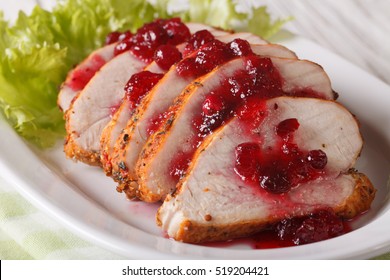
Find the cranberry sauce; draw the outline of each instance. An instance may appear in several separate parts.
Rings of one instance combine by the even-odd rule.
[[[185,47],[188,54],[189,53],[199,47],[199,50],[188,56],[177,64],[176,72],[184,79],[192,80],[203,75],[208,73],[219,65],[231,60],[236,57],[245,56],[253,53],[248,42],[241,39],[236,39],[229,43],[225,44],[215,39],[210,32],[206,30],[202,30],[195,33],[191,38]],[[166,119],[168,112],[164,112],[156,115],[149,123],[147,130],[148,136],[154,133]],[[174,166],[171,173],[182,174],[182,169],[176,169]],[[188,158],[184,160],[180,160],[180,165],[184,167],[183,162],[188,162]],[[210,110],[216,109],[214,103],[210,103]],[[189,157],[193,154],[189,153]],[[175,174],[174,178],[178,178]]]
[[[199,48],[207,43],[215,40],[215,37],[207,30],[200,30],[193,34],[189,40],[187,41],[183,54],[185,56],[187,56],[193,52],[199,49]]]
[[[154,55],[153,59],[162,70],[168,71],[170,67],[174,64],[178,62],[182,59],[182,55],[178,49],[175,46],[171,45],[162,45],[157,48],[154,54]]]
[[[77,91],[82,90],[85,86],[92,78],[94,75],[106,62],[100,55],[95,54],[92,57],[89,61],[88,65],[77,68],[71,73],[71,76],[68,85],[72,90]]]
[[[131,76],[125,87],[125,97],[130,103],[130,109],[132,110],[136,108],[140,102],[143,96],[145,96],[163,76],[163,74],[159,74],[146,71],[142,71]]]
[[[244,238],[240,238],[226,242],[219,242],[205,243],[206,246],[221,247],[244,244],[248,244],[254,249],[264,249],[281,248],[312,243],[336,237],[349,232],[352,230],[351,221],[344,220],[339,217],[330,209],[324,209],[305,216],[288,219],[284,219],[265,230],[252,236]]]
[[[232,59],[237,57],[249,55],[253,53],[248,42],[241,39],[236,39],[229,43],[224,43],[215,39],[211,40],[207,34],[204,40],[197,39],[195,42],[189,42],[186,46],[185,51],[192,50],[196,46],[203,44],[196,53],[179,62],[177,66],[177,71],[180,76],[187,78],[196,78],[208,73],[217,66]],[[197,37],[196,33],[193,37]]]
[[[168,118],[171,114],[171,111],[167,110],[169,111],[165,111],[162,113],[157,115],[149,121],[149,123],[146,129],[146,132],[149,136],[156,132],[160,127]]]
[[[192,145],[191,150],[186,152],[186,159],[183,159],[184,155],[180,154],[175,156],[171,162],[169,168],[171,177],[175,180],[179,180],[178,174],[183,174],[188,166],[183,165],[183,161],[189,163],[193,154],[204,138],[235,115],[246,114],[245,118],[252,119],[252,123],[256,124],[255,120],[259,120],[258,112],[264,111],[258,110],[258,106],[265,97],[269,97],[283,95],[282,88],[282,80],[278,72],[273,66],[270,58],[263,58],[252,55],[245,58],[246,68],[238,71],[233,75],[224,79],[219,86],[206,95],[201,108],[199,108],[197,115],[192,119],[192,123],[195,137],[188,140]],[[243,55],[251,52],[247,48],[246,41],[239,40],[235,40],[227,45],[230,50],[226,56]],[[242,110],[241,106],[248,107],[252,106],[252,104],[256,104],[256,110]],[[255,102],[247,102],[255,97]]]
[[[131,50],[134,55],[146,62],[149,63],[153,60],[154,55],[157,48],[162,45],[176,45],[187,41],[190,37],[190,32],[187,26],[177,18],[165,20],[158,19],[151,23],[146,24],[137,30],[135,34],[128,32],[122,33],[114,32],[109,34],[106,39],[107,43],[117,42],[114,52],[115,56],[126,51]]]
[[[192,120],[193,128],[196,136],[189,140],[192,145],[192,150],[186,153],[187,159],[183,160],[183,155],[179,154],[170,162],[170,174],[174,180],[180,179],[177,174],[184,174],[183,162],[189,162],[195,150],[206,136],[235,116],[249,120],[250,129],[259,126],[266,113],[265,106],[265,100],[282,95],[305,96],[315,95],[310,89],[297,92],[284,92],[282,88],[283,81],[278,71],[273,65],[270,58],[249,55],[245,57],[245,69],[240,70],[230,77],[226,77],[219,86],[206,95],[202,105],[197,114]],[[267,177],[277,163],[273,163],[270,156],[265,157],[269,162],[269,166],[264,167],[262,181],[258,173],[249,174],[244,169],[251,169],[247,166],[243,167],[238,166],[237,172],[243,178],[256,176],[255,182],[276,193],[288,191],[290,183],[295,185],[302,181],[301,176],[312,180],[322,172],[324,161],[326,165],[326,155],[321,151],[304,152],[299,150],[293,143],[292,132],[300,126],[297,121],[291,120],[280,124],[276,132],[280,138],[280,151],[282,147],[287,155],[279,160],[287,163],[294,158],[294,175],[289,178],[292,182],[286,181],[287,177],[276,171],[273,177]],[[226,45],[238,55],[244,55],[249,52],[241,40],[236,40]],[[255,153],[255,147],[249,147],[249,151]],[[244,158],[243,154],[238,151],[240,158]],[[280,184],[280,189],[275,186]],[[255,163],[248,163],[249,166]],[[236,46],[236,42],[241,43]]]
[[[275,133],[277,138],[273,147],[268,146],[265,150],[261,145],[261,137],[259,137],[259,142],[254,142],[242,143],[235,148],[236,161],[234,170],[240,177],[245,182],[255,186],[259,186],[269,192],[277,194],[288,192],[293,187],[298,185],[315,179],[323,175],[325,167],[327,163],[327,155],[321,150],[302,151],[294,142],[294,132],[300,127],[297,119],[285,119],[275,127]]]
[[[123,39],[128,39],[133,35],[130,31],[126,31],[122,33],[122,32],[115,31],[110,33],[106,36],[105,43],[107,45],[119,42],[125,40]]]

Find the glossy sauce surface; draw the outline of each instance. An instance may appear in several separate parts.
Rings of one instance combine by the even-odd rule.
[[[266,99],[284,95],[307,96],[316,95],[311,90],[305,91],[285,93],[282,88],[283,81],[277,69],[274,67],[270,58],[261,57],[253,55],[245,56],[245,69],[238,71],[233,75],[224,79],[219,87],[213,89],[206,95],[201,108],[192,119],[192,124],[195,137],[186,140],[191,144],[191,149],[185,153],[180,153],[175,156],[170,164],[169,172],[173,180],[178,181],[185,171],[196,149],[206,136],[235,116],[245,119],[252,120],[248,123],[255,127],[261,123],[265,113],[265,108],[260,108]],[[234,41],[229,44],[230,50],[234,49],[236,53],[246,54],[248,52],[242,43],[242,53],[236,45],[233,49]]]
[[[149,64],[153,60],[156,51],[159,46],[166,45],[177,45],[190,39],[191,34],[187,26],[178,18],[174,18],[165,20],[159,19],[145,25],[138,29],[135,35],[128,31],[123,33],[114,32],[109,34],[106,39],[106,43],[111,43],[116,42],[116,46],[114,52],[115,56],[131,49],[132,54]]]
[[[269,192],[278,194],[287,192],[292,188],[302,183],[309,182],[322,176],[327,163],[327,155],[321,150],[315,150],[307,151],[300,149],[294,140],[294,133],[299,127],[299,123],[297,119],[292,118],[281,121],[278,125],[274,127],[275,139],[274,146],[268,146],[264,149],[261,144],[261,134],[258,138],[259,141],[243,143],[237,146],[235,150],[236,161],[234,170],[243,181],[251,185],[260,187]]]

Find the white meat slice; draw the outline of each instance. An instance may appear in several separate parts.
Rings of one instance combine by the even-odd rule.
[[[75,73],[76,75],[82,72],[89,72],[87,75],[91,77],[106,63],[111,60],[114,56],[114,49],[116,45],[115,43],[109,45],[101,47],[93,52],[73,69],[69,73],[65,81],[62,85],[58,96],[57,103],[60,109],[64,112],[68,110],[72,101],[78,94],[83,88],[74,88],[72,80],[76,78]],[[204,24],[198,23],[186,23],[186,25],[189,29],[191,34],[201,30],[208,30],[215,36],[226,36],[228,32],[218,29],[209,26]],[[249,33],[239,33],[244,36],[251,37],[251,36],[256,37],[256,40],[261,41],[265,41],[257,36],[253,35]]]
[[[122,98],[124,93],[123,89],[129,77],[133,74],[142,70],[147,65],[129,52],[124,52],[114,58],[101,69],[92,79],[74,101],[72,105],[66,114],[66,121],[67,139],[64,150],[68,157],[77,159],[86,163],[93,165],[99,165],[100,161],[99,156],[101,132],[111,118],[110,116],[113,108],[119,104]]]
[[[177,181],[169,175],[170,171],[170,164],[177,154],[191,153],[193,140],[198,135],[192,125],[194,119],[202,109],[202,105],[208,93],[219,86],[227,77],[233,77],[237,71],[245,69],[245,59],[237,59],[221,67],[213,73],[203,77],[184,90],[170,110],[169,115],[169,120],[157,131],[148,140],[144,146],[136,169],[138,177],[139,191],[140,198],[150,202],[164,199],[167,194],[172,193],[175,189]],[[320,97],[326,99],[332,99],[334,97],[330,82],[328,77],[321,67],[316,64],[303,60],[277,58],[271,57],[272,62],[281,75],[284,82],[282,89],[286,95],[293,95],[303,89],[315,92]],[[307,75],[311,79],[306,79]]]
[[[126,126],[126,119],[128,120],[134,112],[129,110],[130,106],[127,100],[123,98],[121,105],[117,111],[116,111],[111,120],[103,130],[101,140],[100,139],[101,144],[102,158],[101,156],[102,165],[107,175],[111,175],[112,168],[111,159],[111,154],[113,153],[114,145],[120,134]],[[217,37],[217,39],[223,42],[229,42],[235,39],[244,37],[249,43],[253,44],[252,47],[255,53],[261,54],[265,56],[273,56],[291,58],[296,58],[296,56],[293,52],[282,46],[278,45],[265,45],[266,42],[257,36],[250,33],[235,33]],[[162,69],[154,62],[153,62],[144,69],[156,73],[163,73],[167,72]],[[178,46],[179,50],[183,50],[183,45]],[[264,45],[255,45],[260,42]]]
[[[236,118],[208,137],[198,149],[186,176],[179,183],[176,193],[167,197],[157,214],[157,222],[169,236],[177,240],[196,243],[207,241],[226,240],[259,232],[267,226],[283,219],[307,215],[317,210],[331,208],[339,215],[346,218],[351,218],[368,209],[375,195],[375,190],[366,176],[355,171],[347,171],[352,167],[362,148],[362,141],[357,122],[352,114],[337,102],[308,98],[281,97],[268,100],[266,108],[267,114],[265,121],[256,129],[249,132],[244,129],[244,120]],[[324,175],[314,180],[294,186],[288,193],[276,194],[268,192],[260,187],[245,182],[234,172],[235,162],[235,149],[240,143],[257,141],[265,150],[275,136],[275,124],[289,118],[296,118],[301,124],[295,133],[297,146],[306,150],[321,149],[326,152],[328,159]]]
[[[100,69],[93,77],[73,101],[70,108],[65,114],[66,123],[67,137],[64,149],[67,156],[91,165],[101,165],[100,158],[100,138],[103,130],[110,120],[113,110],[119,106],[124,94],[124,87],[129,78],[135,73],[140,72],[146,65],[145,63],[133,55],[131,51],[126,51],[113,58]],[[205,26],[201,24],[189,24],[189,27],[192,32],[198,31],[198,28],[204,28]],[[218,34],[222,34],[223,31],[211,28],[208,28],[213,35],[214,30]]]
[[[161,168],[155,169],[145,165],[148,171],[138,175],[135,168],[142,150],[149,137],[148,128],[152,122],[158,118],[158,116],[164,114],[173,103],[174,99],[179,96],[181,92],[189,92],[185,87],[192,81],[181,77],[177,73],[173,67],[144,99],[141,103],[137,112],[130,120],[120,137],[118,139],[114,150],[112,166],[114,179],[120,183],[118,190],[124,190],[130,198],[138,193],[137,184],[131,183],[132,188],[129,189],[130,183],[139,179],[141,183],[149,189],[151,196],[140,194],[142,199],[149,201],[153,201],[163,199],[167,194],[173,190],[175,186],[175,181],[167,185],[166,174],[160,180],[156,174],[161,174]],[[274,57],[270,59],[274,62],[276,67],[281,73],[284,81],[283,90],[287,92],[308,88],[320,94],[322,98],[329,99],[333,99],[334,95],[327,75],[319,65],[306,61],[301,61],[294,59],[287,59]],[[236,71],[245,69],[246,65],[244,57],[225,64],[213,73],[203,77],[200,81],[195,81],[195,85],[197,84],[201,85],[199,90],[204,94],[210,91],[221,83],[221,81],[227,77],[232,77]],[[261,55],[263,52],[272,53],[280,52],[283,48],[276,47],[276,51],[270,50],[273,49],[273,45],[264,45],[263,47],[259,45],[254,51]],[[165,159],[168,163],[175,151],[176,146],[165,145],[164,154],[169,156]],[[311,80],[304,79],[300,80],[294,78],[297,76],[302,77],[306,75],[311,75]],[[297,63],[293,71],[286,71],[285,68],[289,68],[291,63]],[[188,128],[184,128],[179,133],[181,136],[188,135]],[[183,144],[180,137],[175,143]],[[153,145],[153,139],[147,145]],[[150,175],[154,179],[150,179]],[[206,84],[204,80],[208,81]],[[153,181],[152,185],[149,183]]]

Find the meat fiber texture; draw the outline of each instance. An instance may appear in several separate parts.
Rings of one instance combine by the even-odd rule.
[[[112,173],[112,158],[114,156],[114,147],[117,140],[126,126],[128,121],[136,110],[130,110],[130,103],[125,97],[121,102],[120,106],[102,132],[102,135],[100,140],[101,152],[101,162],[105,172],[109,177]],[[234,33],[230,34],[216,29],[213,34],[217,34],[216,39],[225,43],[229,42],[237,38],[244,39],[253,44],[262,44],[260,45],[254,45],[256,49],[269,43],[268,42],[250,33]],[[279,45],[274,45],[274,54],[283,56],[294,57],[295,55],[284,47]],[[144,70],[147,71],[164,74],[167,72],[162,69],[154,62],[146,66]],[[185,43],[176,47],[182,52],[184,49]]]
[[[360,153],[363,143],[357,122],[353,115],[337,102],[308,98],[278,97],[267,101],[267,117],[259,126],[248,132],[242,127],[247,127],[240,118],[235,118],[208,137],[197,151],[185,177],[179,182],[176,192],[168,196],[158,212],[157,219],[158,223],[169,236],[181,241],[195,243],[207,241],[218,241],[250,235],[260,231],[269,225],[278,222],[282,219],[307,215],[319,209],[332,208],[340,217],[351,218],[367,210],[375,196],[375,190],[368,178],[363,174],[351,169]],[[235,166],[235,149],[239,144],[256,140],[264,148],[275,143],[275,133],[274,128],[280,121],[295,117],[301,123],[295,135],[296,143],[300,149],[309,150],[321,149],[328,155],[328,163],[325,169],[325,174],[315,180],[300,184],[284,194],[274,194],[245,182],[233,171]]]
[[[182,77],[177,73],[175,65],[165,75],[144,98],[120,135],[115,144],[112,156],[112,174],[115,180],[119,182],[118,191],[124,191],[129,198],[133,198],[137,196],[147,201],[156,201],[156,198],[147,198],[138,193],[138,186],[137,181],[139,177],[136,172],[136,165],[142,150],[149,137],[147,130],[151,122],[159,116],[167,112],[170,106],[174,104],[175,99],[183,92],[185,94],[190,91],[188,87],[203,84],[195,79]],[[318,90],[333,99],[333,94],[328,77],[324,73],[321,67],[313,63],[305,62],[308,65],[298,70],[296,75],[292,74],[290,68],[290,64],[297,61],[294,53],[285,48],[278,45],[267,44],[265,45],[252,45],[252,51],[256,54],[267,57],[274,56],[287,57],[285,63],[281,63],[286,67],[280,67],[283,75],[289,75],[295,80],[290,83],[286,83],[286,89],[295,88],[295,84],[301,84],[301,81],[307,82],[306,86],[310,86],[315,85],[314,90],[321,87],[326,87],[326,90]],[[243,58],[218,66],[214,71],[202,77],[214,77],[214,79],[210,78],[210,85],[203,86],[203,91],[210,91],[213,86],[217,86],[223,77],[232,76],[236,71],[245,67]],[[165,190],[159,195],[161,200],[172,189],[172,185],[167,185]],[[167,153],[174,153],[174,149],[167,148]],[[184,129],[181,134],[187,134]],[[296,78],[301,76],[301,80]]]
[[[101,165],[100,156],[100,139],[104,128],[111,119],[112,110],[119,105],[124,95],[124,87],[129,78],[134,74],[144,69],[147,65],[146,63],[134,55],[130,50],[113,57],[113,44],[97,50],[71,72],[64,84],[59,95],[58,104],[64,109],[65,114],[67,137],[64,148],[67,157],[75,159],[91,165]],[[105,58],[100,67],[92,67],[95,73],[89,81],[81,91],[75,91],[70,85],[76,71],[89,71],[95,57],[99,56],[103,56],[103,53]],[[207,29],[216,36],[221,35],[227,35],[227,32],[200,24],[188,24],[190,31],[195,32],[203,29]]]
[[[220,85],[222,81],[230,77],[234,77],[236,72],[246,68],[245,58],[239,58],[224,65],[207,75],[202,77],[187,87],[176,101],[176,104],[170,108],[169,115],[169,120],[156,132],[152,135],[144,146],[140,159],[137,164],[137,171],[139,188],[138,195],[142,200],[153,202],[164,199],[166,195],[173,192],[177,183],[169,174],[169,165],[173,158],[176,154],[185,153],[189,150],[189,143],[193,143],[192,138],[196,137],[196,132],[191,124],[195,114],[202,110],[202,105],[208,93]],[[314,63],[303,60],[271,57],[271,59],[274,65],[281,75],[284,81],[283,88],[283,92],[287,95],[295,94],[296,91],[303,88],[310,89],[318,94],[325,99],[333,99],[334,95],[332,90],[330,81],[328,77],[321,67]],[[260,55],[264,50],[258,49]]]

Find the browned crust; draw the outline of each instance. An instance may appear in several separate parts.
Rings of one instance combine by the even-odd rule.
[[[77,160],[92,166],[101,166],[100,158],[100,154],[99,152],[87,151],[79,147],[74,141],[74,132],[69,133],[68,126],[67,127],[68,134],[64,145],[64,151],[67,157],[71,159]]]
[[[122,111],[128,109],[126,106],[122,106],[123,102],[118,110],[119,111],[116,111],[112,118],[109,122],[104,128],[101,135],[100,142],[101,158],[100,158],[103,169],[107,176],[111,176],[113,167],[112,164],[112,156],[110,152],[109,151],[109,143],[111,142],[112,132],[115,127],[117,123],[117,121]]]
[[[74,131],[70,124],[70,117],[74,112],[72,108],[74,106],[72,105],[71,106],[66,112],[64,116],[65,120],[65,126],[67,134],[65,143],[64,144],[64,151],[67,157],[84,163],[93,166],[101,166],[100,157],[100,152],[96,151],[88,151],[82,148],[75,143],[75,139],[78,135],[76,131]],[[75,97],[72,103],[75,101]],[[78,98],[79,94],[77,97]]]
[[[92,152],[86,151],[82,149],[78,146],[73,143],[72,139],[69,139],[69,136],[64,146],[64,151],[67,157],[71,159],[77,160],[92,166],[101,166],[100,157],[100,153],[96,152]]]
[[[225,225],[214,225],[210,222],[211,224],[194,222],[189,220],[184,220],[180,225],[179,229],[173,238],[178,241],[189,243],[197,243],[217,241],[225,241],[230,239],[252,235],[261,231],[280,220],[270,217],[266,220],[258,221],[250,221],[233,223]],[[340,217],[348,219],[352,218],[368,210],[375,196],[376,191],[367,176],[361,173],[351,170],[349,174],[351,174],[355,180],[355,187],[353,192],[342,204],[335,207],[333,209]],[[159,219],[159,214],[157,214],[157,223],[160,227],[162,222]]]
[[[117,140],[111,157],[112,171],[112,176],[115,181],[121,183],[126,182],[128,174],[127,170],[127,166],[125,162],[126,154],[126,147],[127,143],[131,136],[129,132],[134,122],[130,119],[127,125],[123,130]]]
[[[341,205],[335,209],[339,216],[349,219],[354,217],[366,211],[370,208],[371,204],[375,197],[376,191],[373,185],[369,179],[365,174],[357,172],[354,170],[350,170],[348,174],[351,174],[355,180],[355,186],[354,191],[351,196],[349,196],[345,202]]]
[[[237,238],[249,236],[259,232],[269,227],[272,223],[271,221],[267,222],[261,221],[263,222],[250,221],[252,222],[241,222],[224,226],[206,226],[203,224],[199,224],[186,220],[181,225],[179,230],[174,238],[178,241],[189,243],[199,243],[219,241],[225,241]]]
[[[137,197],[138,189],[138,183],[136,186],[133,182],[137,182],[137,179],[129,174],[126,159],[127,152],[131,149],[130,145],[128,144],[132,137],[138,120],[143,114],[147,108],[150,102],[150,94],[152,94],[153,88],[152,91],[144,97],[125,127],[116,141],[111,158],[111,176],[118,184],[117,190],[126,194],[129,199],[133,199]]]
[[[111,156],[108,151],[108,143],[110,142],[112,131],[114,127],[116,122],[115,118],[116,114],[115,114],[113,118],[110,121],[104,128],[100,139],[101,159],[100,159],[102,167],[104,171],[107,176],[111,176],[112,169],[111,160]]]
[[[175,100],[173,104],[168,111],[168,117],[162,125],[148,140],[143,148],[136,166],[136,174],[138,175],[139,193],[139,198],[147,202],[156,202],[160,200],[164,200],[166,196],[162,196],[149,191],[147,184],[145,184],[144,179],[147,175],[151,167],[149,163],[153,161],[155,157],[164,146],[163,144],[166,140],[169,134],[173,124],[180,113],[183,109],[188,99],[191,95],[197,88],[202,86],[201,79],[197,79],[189,84]]]
[[[116,189],[119,193],[124,193],[128,199],[132,199],[130,200],[137,198],[138,186],[137,182],[133,181],[131,182],[127,182],[124,184],[119,183]]]
[[[134,182],[137,182],[142,175],[137,175],[138,169],[136,166],[136,171],[134,176],[128,172],[128,167],[126,161],[127,153],[131,150],[131,146],[128,143],[132,138],[138,119],[140,119],[148,107],[151,99],[154,94],[155,89],[153,89],[144,97],[131,118],[127,124],[126,128],[122,132],[115,144],[113,153],[111,159],[112,170],[111,175],[116,182],[118,182],[118,186],[117,190],[126,193],[128,198],[132,199],[137,197],[147,202],[155,202],[162,199],[162,198],[150,192],[145,188],[140,191],[138,185],[134,189]],[[170,117],[162,125],[162,129],[153,135],[145,146],[146,147],[152,144],[157,148],[156,144],[161,143],[162,138],[160,133],[169,127],[172,122]],[[169,110],[175,111],[180,107],[181,101],[181,97],[177,99]],[[140,157],[141,159],[145,158],[145,152],[141,151]],[[167,77],[163,76],[162,81]],[[155,144],[151,141],[157,141]],[[188,90],[184,90],[185,93]],[[137,164],[139,167],[141,164]],[[189,87],[193,84],[192,82]]]

